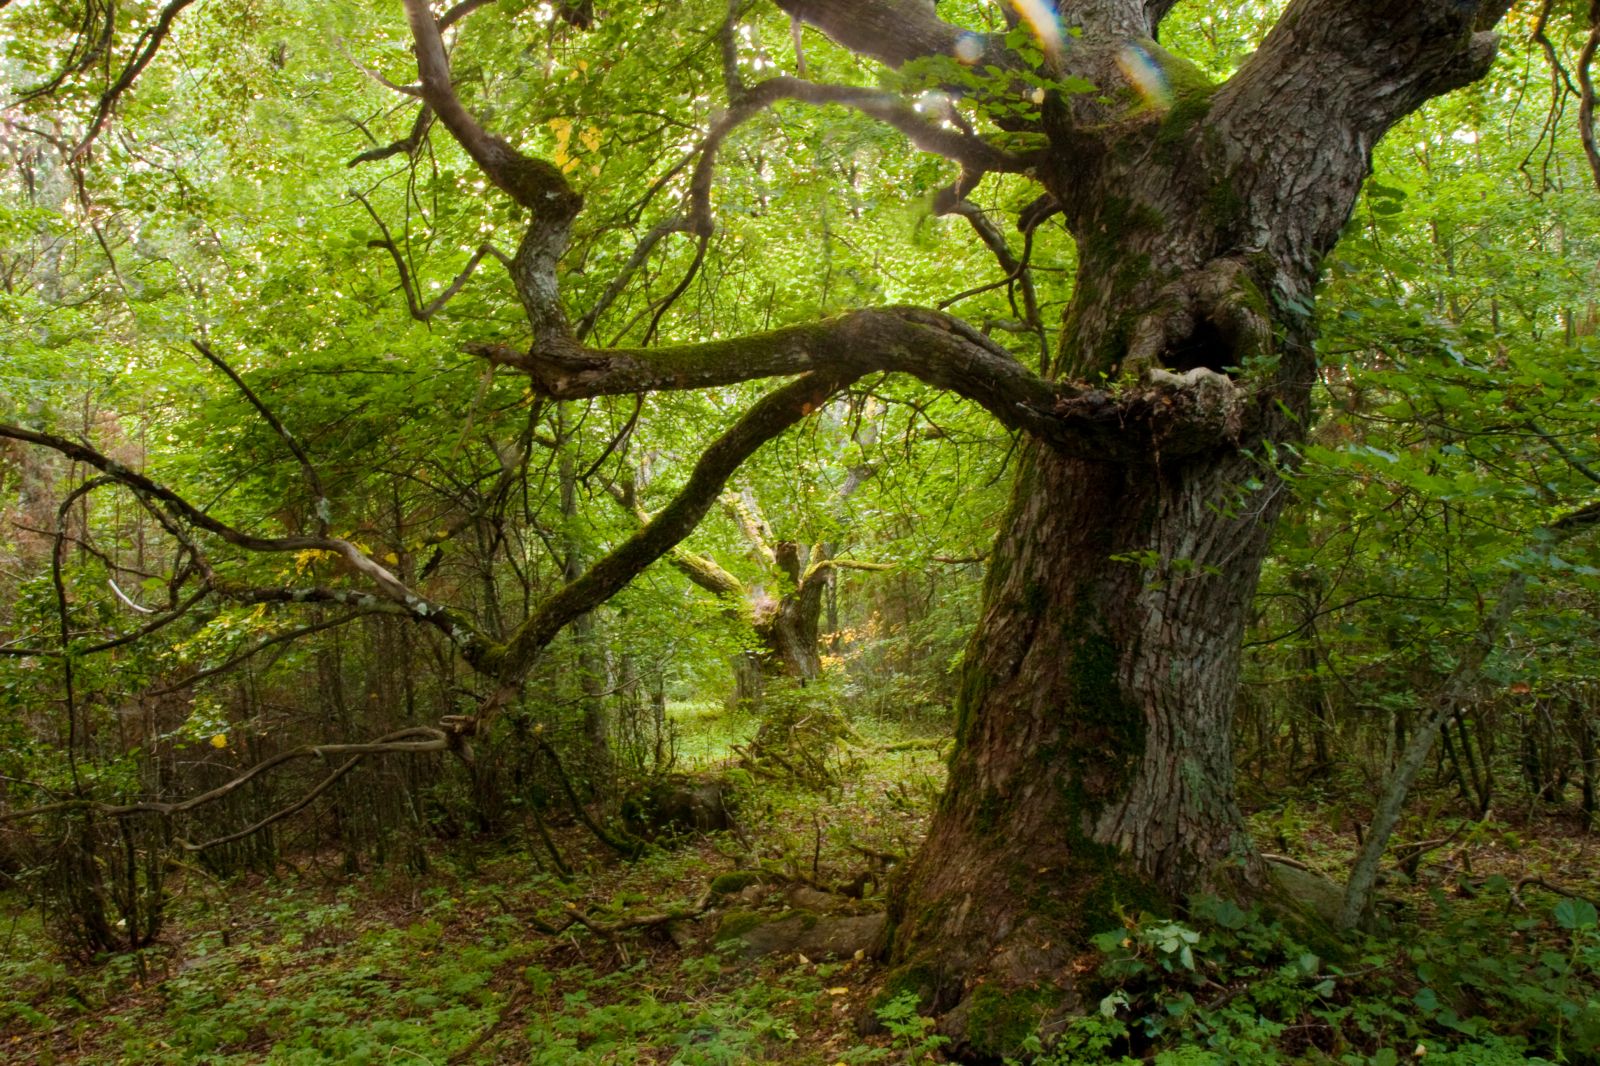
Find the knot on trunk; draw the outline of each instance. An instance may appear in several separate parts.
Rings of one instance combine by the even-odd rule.
[[[1081,427],[1097,426],[1106,428],[1107,450],[1102,458],[1114,462],[1147,463],[1156,453],[1169,456],[1194,455],[1223,446],[1238,447],[1263,429],[1261,396],[1255,390],[1243,388],[1226,375],[1201,366],[1180,373],[1152,367],[1143,385],[1108,389],[1090,389],[1059,397],[1052,412],[1058,418]]]

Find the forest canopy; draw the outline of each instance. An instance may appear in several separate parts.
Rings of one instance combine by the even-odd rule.
[[[1473,1053],[1589,1062],[1600,1041],[1600,933],[1589,835],[1596,829],[1600,189],[1593,86],[1600,8],[1568,0],[1177,3],[1172,0],[507,0],[318,4],[292,0],[12,0],[0,16],[0,898],[67,967],[164,958],[178,974],[209,916],[183,909],[207,885],[267,885],[330,853],[350,880],[400,868],[413,885],[443,884],[441,866],[492,842],[537,876],[458,874],[538,938],[582,933],[607,953],[649,936],[695,968],[697,943],[860,968],[863,1054],[1075,1062],[1207,1053],[1376,1063],[1440,1039]],[[438,1061],[476,1061],[506,1035],[510,1008],[485,1000],[472,1027],[434,1040]],[[706,888],[599,905],[602,885],[674,862]],[[1485,945],[1498,967],[1445,980],[1443,957],[1384,963],[1408,942]],[[779,888],[814,938],[774,949]],[[235,1033],[200,1051],[246,1055],[283,1042]],[[727,1060],[785,1055],[766,1030]],[[40,1021],[46,991],[0,1015]]]

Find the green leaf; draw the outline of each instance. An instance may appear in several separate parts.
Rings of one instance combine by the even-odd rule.
[[[1569,931],[1575,931],[1595,928],[1598,920],[1596,906],[1588,901],[1568,898],[1561,901],[1554,906],[1553,915],[1558,925]]]

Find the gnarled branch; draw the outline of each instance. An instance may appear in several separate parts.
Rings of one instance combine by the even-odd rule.
[[[427,600],[354,544],[340,538],[316,536],[265,537],[244,532],[209,515],[167,487],[84,444],[55,435],[0,423],[0,437],[44,447],[99,470],[106,476],[162,504],[183,521],[244,550],[263,553],[321,551],[336,555],[353,571],[372,582],[382,598],[404,609],[406,613],[441,630],[471,658],[483,640],[476,628],[444,606]],[[273,594],[291,602],[307,602],[318,597],[276,589]]]

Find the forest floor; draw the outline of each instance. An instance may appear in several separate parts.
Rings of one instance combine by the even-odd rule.
[[[936,728],[878,723],[862,725],[837,786],[815,791],[762,781],[744,800],[740,833],[692,837],[628,863],[611,856],[578,824],[554,827],[558,845],[577,874],[567,883],[549,873],[535,839],[435,846],[425,873],[391,866],[349,876],[336,855],[297,855],[272,878],[253,876],[220,883],[191,868],[174,875],[166,928],[155,947],[85,966],[53,954],[36,912],[0,895],[0,1063],[519,1063],[844,1064],[941,1062],[940,1041],[904,1000],[885,999],[883,969],[864,959],[814,960],[793,952],[752,959],[739,938],[717,940],[734,910],[780,910],[796,897],[772,886],[708,896],[716,876],[758,865],[794,886],[839,884],[916,844],[944,775]],[[1600,840],[1570,818],[1516,811],[1472,822],[1439,809],[1406,840],[1450,838],[1418,859],[1414,881],[1386,887],[1391,933],[1368,939],[1337,961],[1322,959],[1276,925],[1227,905],[1197,909],[1187,925],[1135,914],[1108,942],[1101,1011],[1075,1026],[1048,1061],[1063,1064],[1153,1059],[1159,1063],[1306,1062],[1600,1062],[1600,930],[1591,904],[1562,893],[1600,893]],[[1261,846],[1337,877],[1355,847],[1339,802],[1266,805],[1251,818]],[[738,731],[719,716],[684,709],[685,747],[703,767],[724,759]],[[610,934],[606,928],[705,903],[698,917]],[[862,1037],[859,1022],[877,1013],[880,1032]]]

